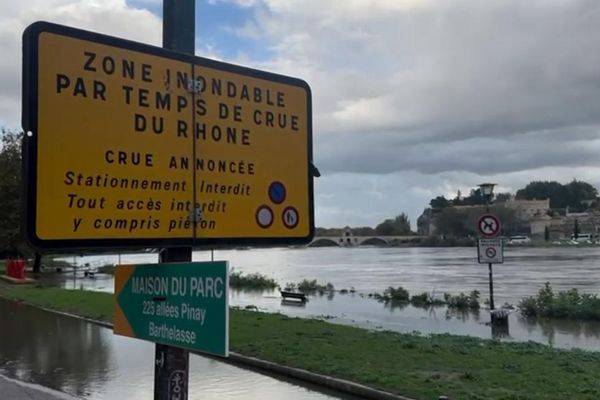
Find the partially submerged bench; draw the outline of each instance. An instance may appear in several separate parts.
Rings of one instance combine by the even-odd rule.
[[[280,290],[281,295],[285,301],[285,299],[294,299],[302,301],[302,302],[306,302],[307,298],[306,294],[302,293],[287,291]]]

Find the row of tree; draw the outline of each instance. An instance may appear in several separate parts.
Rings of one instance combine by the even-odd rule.
[[[551,214],[563,214],[568,207],[570,212],[581,212],[591,209],[598,208],[598,191],[589,183],[575,179],[565,185],[555,181],[534,181],[517,191],[514,197],[518,200],[538,200],[549,199]],[[442,235],[459,237],[472,236],[477,234],[476,222],[482,212],[481,208],[468,208],[454,207],[466,205],[472,206],[477,205],[483,206],[487,204],[485,197],[481,194],[480,189],[473,189],[468,197],[462,197],[459,191],[455,199],[447,199],[443,196],[439,196],[431,200],[428,219],[435,218],[436,231]],[[528,229],[519,219],[515,210],[504,206],[504,203],[513,197],[510,193],[499,193],[494,200],[491,211],[498,216],[502,221],[503,234],[514,234]],[[577,226],[573,232],[577,235]]]
[[[517,199],[550,199],[550,207],[554,209],[565,209],[568,207],[571,212],[582,212],[589,208],[593,208],[598,206],[598,190],[592,185],[583,181],[574,180],[565,185],[555,181],[535,181],[530,183],[524,188],[517,191],[516,196]]]
[[[411,230],[410,221],[408,217],[405,213],[403,213],[391,219],[386,219],[374,228],[370,227],[362,227],[350,228],[352,232],[355,236],[402,236],[415,234]],[[345,228],[324,228],[318,227],[316,230],[316,236],[343,236],[344,234]]]
[[[565,209],[568,207],[571,212],[582,212],[591,207],[598,207],[598,191],[594,186],[586,182],[575,179],[566,184],[562,184],[556,181],[533,181],[521,189],[516,192],[515,198],[523,200],[536,200],[550,199],[550,208],[557,209]],[[448,199],[444,196],[438,196],[429,202],[430,207],[437,210],[454,206],[469,205],[486,205],[486,200],[479,188],[472,189],[469,196],[463,197],[459,190],[455,199]],[[502,203],[508,200],[513,196],[509,193],[499,193],[495,198],[495,203]]]
[[[21,172],[21,134],[10,131],[2,130],[2,147],[0,150],[0,258],[15,257],[23,245],[20,229],[21,223],[21,199],[22,195]]]

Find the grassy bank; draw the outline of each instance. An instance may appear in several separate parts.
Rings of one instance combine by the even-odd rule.
[[[420,399],[434,399],[443,394],[453,399],[596,399],[600,394],[600,353],[558,350],[532,343],[503,343],[473,338],[445,335],[422,336],[389,332],[376,332],[314,320],[291,318],[281,315],[235,310],[231,310],[231,349],[240,353],[320,373],[352,380],[374,387]],[[0,295],[42,306],[67,311],[102,320],[110,320],[112,316],[112,295],[108,294],[59,289],[17,288],[0,283]]]

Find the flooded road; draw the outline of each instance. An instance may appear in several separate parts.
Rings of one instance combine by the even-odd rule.
[[[75,319],[44,311],[15,302],[0,299],[0,374],[23,381],[37,384],[79,397],[93,400],[110,399],[146,400],[153,397],[154,354],[154,343],[112,335],[112,330]],[[322,400],[339,398],[352,399],[334,393],[326,394],[292,382],[286,382],[196,355],[190,355],[190,380],[189,399],[269,399],[273,398]]]
[[[316,279],[321,283],[331,282],[337,290],[354,288],[357,293],[344,295],[337,292],[330,296],[311,297],[308,303],[300,307],[281,302],[278,292],[231,292],[230,304],[236,306],[255,306],[264,311],[285,313],[289,315],[322,318],[337,322],[377,329],[390,329],[404,332],[443,333],[463,334],[487,338],[493,337],[490,327],[485,325],[489,316],[485,310],[475,313],[448,312],[445,307],[427,309],[387,305],[368,298],[369,293],[382,292],[389,286],[404,286],[412,295],[426,291],[440,298],[445,291],[454,294],[476,290],[480,291],[482,300],[488,297],[487,265],[477,265],[475,248],[389,248],[367,247],[343,248],[292,248],[214,251],[214,259],[229,260],[234,270],[249,273],[258,272],[274,279],[281,285],[306,279]],[[600,293],[600,247],[575,247],[556,248],[506,248],[505,264],[494,265],[495,300],[498,306],[506,302],[516,305],[522,297],[536,294],[547,280],[555,290],[577,289],[586,293]],[[571,321],[528,321],[513,313],[510,317],[510,333],[501,335],[506,340],[526,341],[530,340],[565,348],[576,347],[600,351],[600,323]],[[112,277],[98,275],[97,279],[71,279],[67,273],[60,286],[106,291],[113,291]],[[118,262],[118,256],[89,256],[75,258],[79,265],[96,265]],[[153,263],[158,259],[156,254],[122,254],[122,263]],[[194,261],[210,260],[211,252],[194,252]]]

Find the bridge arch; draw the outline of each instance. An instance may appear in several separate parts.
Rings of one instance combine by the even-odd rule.
[[[366,238],[359,243],[359,245],[373,245],[378,246],[385,245],[389,245],[388,241],[380,237],[368,237],[370,238]]]
[[[334,239],[336,238],[326,238],[322,237],[317,239],[310,243],[307,247],[338,247],[341,245]]]

